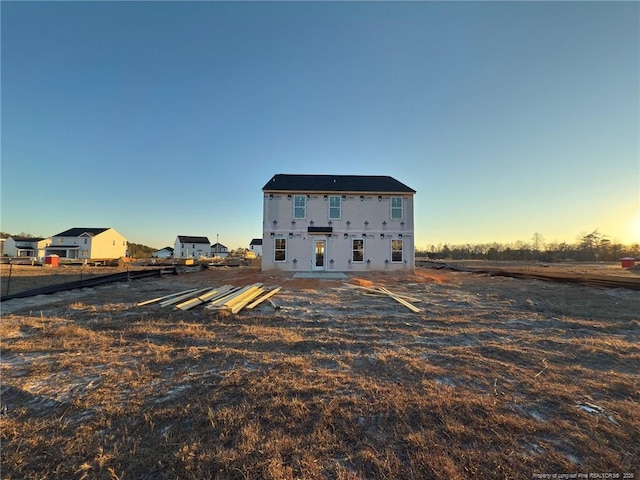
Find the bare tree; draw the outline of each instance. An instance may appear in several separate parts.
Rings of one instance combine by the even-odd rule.
[[[543,235],[537,232],[535,232],[532,236],[531,240],[533,249],[536,252],[538,252],[544,248],[544,239]]]

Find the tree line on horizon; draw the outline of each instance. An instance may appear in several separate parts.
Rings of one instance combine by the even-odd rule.
[[[575,243],[571,244],[564,242],[545,242],[543,236],[539,233],[534,233],[530,242],[519,241],[511,244],[491,243],[450,245],[446,244],[432,245],[427,249],[416,248],[416,257],[427,257],[434,260],[452,259],[457,260],[481,260],[510,261],[515,260],[548,262],[569,261],[617,261],[625,257],[640,257],[640,243],[626,245],[612,241],[596,229],[590,233],[581,235]],[[156,249],[145,245],[129,242],[128,247],[128,253],[130,257],[139,258],[150,258]],[[4,232],[0,232],[0,238],[17,237],[35,237],[25,232],[15,235]]]
[[[510,244],[493,243],[452,245],[446,244],[432,245],[429,249],[416,249],[416,257],[427,257],[434,260],[450,259],[455,260],[481,260],[510,261],[515,260],[548,262],[571,261],[594,261],[613,262],[625,257],[640,257],[640,243],[626,245],[612,241],[596,229],[592,232],[581,235],[575,243],[571,244],[564,242],[545,242],[543,236],[536,231],[529,242],[518,241]]]

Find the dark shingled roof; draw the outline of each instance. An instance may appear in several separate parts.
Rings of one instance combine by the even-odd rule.
[[[414,190],[395,179],[389,176],[343,175],[306,175],[284,174],[277,174],[263,187],[263,191],[326,192],[347,192],[380,193],[416,193]]]
[[[83,234],[83,233],[87,233],[92,235],[97,235],[109,229],[110,228],[91,228],[75,227],[55,235],[53,236],[60,237],[77,237]]]
[[[255,238],[251,240],[250,245],[256,245],[254,246],[261,245],[262,245],[262,239],[260,238]]]
[[[179,238],[180,243],[205,244],[211,245],[207,237],[199,236],[186,236],[178,235],[178,240]]]
[[[9,237],[11,238],[16,242],[38,242],[46,239],[43,237],[24,237],[13,236]]]

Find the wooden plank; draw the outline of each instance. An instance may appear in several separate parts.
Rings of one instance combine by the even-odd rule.
[[[223,306],[233,309],[237,305],[241,303],[246,299],[254,296],[256,292],[260,292],[264,290],[259,286],[254,284],[250,286],[243,292],[238,294],[238,295],[224,303]]]
[[[239,287],[229,294],[211,302],[205,308],[214,310],[219,309],[223,309],[228,308],[227,303],[232,302],[238,297],[242,295],[250,289],[258,287],[263,285],[260,282],[255,284],[249,285],[241,288]]]
[[[207,288],[202,288],[186,294],[170,299],[164,301],[159,304],[163,307],[174,304],[200,294],[210,289],[210,287],[205,287]]]
[[[239,303],[249,295],[256,290],[260,288],[264,284],[260,283],[254,283],[256,284],[249,285],[242,288],[227,298],[224,298],[210,304],[205,308],[217,310],[226,309],[232,309],[235,305]]]
[[[180,295],[182,295],[196,291],[196,287],[192,289],[187,290],[179,292],[178,292],[164,296],[155,298],[141,302],[137,302],[136,306],[142,306],[157,302],[171,298]]]
[[[236,314],[240,311],[249,303],[254,299],[263,293],[264,289],[259,287],[255,290],[246,292],[245,298],[240,301],[235,303],[231,308],[231,313]]]
[[[269,291],[265,294],[260,297],[250,304],[245,307],[245,308],[250,309],[252,309],[261,303],[274,295],[280,291],[282,287],[278,286]]]
[[[235,287],[235,288],[218,298],[211,300],[209,304],[204,308],[209,309],[215,309],[221,306],[225,302],[235,297],[242,289],[241,287]]]
[[[377,289],[346,283],[342,283],[345,285],[353,288],[357,288],[372,292],[372,293],[381,294],[381,293],[388,296],[389,295]],[[420,299],[404,295],[398,294],[393,294],[398,297],[410,302],[421,302],[422,300]]]
[[[175,306],[182,310],[188,310],[196,306],[206,302],[211,299],[224,293],[233,287],[226,285],[222,287],[215,288],[195,298],[193,298]]]
[[[411,310],[416,313],[418,313],[422,311],[420,308],[416,307],[410,303],[403,299],[399,297],[395,294],[383,287],[379,287],[379,290],[385,293],[399,303],[405,306]]]
[[[209,302],[214,302],[219,300],[220,299],[229,295],[231,295],[238,290],[238,287],[234,287],[231,285],[225,285],[221,287],[216,295],[212,297],[207,300]]]

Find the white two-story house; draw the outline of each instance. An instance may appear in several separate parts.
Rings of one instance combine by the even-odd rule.
[[[50,238],[34,237],[27,237],[11,236],[6,239],[3,254],[12,257],[44,257],[46,247],[50,242]]]
[[[262,270],[277,269],[291,271],[414,271],[414,200],[415,190],[389,176],[319,175],[300,175],[276,174],[263,188],[263,221]]]
[[[211,244],[209,240],[206,236],[192,236],[178,235],[175,240],[173,254],[174,258],[190,258],[211,257]]]
[[[55,235],[51,237],[51,243],[46,248],[46,255],[57,255],[60,257],[74,259],[116,259],[127,255],[127,239],[113,228],[97,228],[75,227]]]

